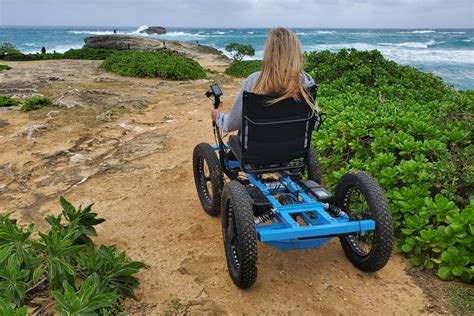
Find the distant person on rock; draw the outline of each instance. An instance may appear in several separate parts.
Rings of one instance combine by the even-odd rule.
[[[41,54],[45,54],[46,53],[46,49],[47,48],[43,47],[41,49]]]
[[[118,33],[117,32],[114,28],[114,34]]]
[[[239,130],[242,125],[242,106],[243,92],[247,91],[259,94],[280,95],[277,99],[273,100],[269,105],[291,97],[299,101],[302,97],[311,107],[315,107],[315,102],[306,89],[315,85],[314,81],[310,75],[304,72],[303,63],[303,55],[300,42],[293,32],[284,28],[275,28],[270,33],[265,43],[265,47],[261,71],[254,72],[245,80],[232,108],[230,113],[222,113],[222,102],[217,109],[212,110],[211,115],[212,120],[225,132],[229,132]]]
[[[163,40],[162,43],[164,48],[166,49],[166,41]]]

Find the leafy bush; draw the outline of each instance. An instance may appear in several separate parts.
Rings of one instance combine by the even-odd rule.
[[[11,67],[7,65],[0,64],[0,73],[1,71],[10,70],[11,68]]]
[[[225,70],[225,74],[227,74],[235,77],[244,78],[257,71],[261,70],[262,66],[262,61],[260,60],[253,60],[249,61],[235,61]]]
[[[352,49],[333,53],[328,51],[307,53],[306,58],[306,68],[319,84],[318,104],[328,117],[322,129],[314,135],[313,142],[319,150],[328,185],[332,187],[344,173],[353,168],[367,171],[375,177],[384,189],[389,200],[395,228],[399,231],[398,251],[408,256],[413,264],[436,269],[439,277],[446,280],[458,276],[465,282],[471,282],[474,277],[474,200],[469,198],[474,186],[474,147],[471,142],[474,95],[473,91],[459,92],[442,82],[441,78],[387,60],[377,51],[360,52]]]
[[[20,50],[18,50],[15,46],[10,43],[0,43],[0,56],[11,55],[20,54]]]
[[[48,216],[47,220],[52,227],[46,232],[38,232],[40,240],[32,240],[33,224],[21,229],[8,215],[0,215],[0,314],[13,315],[25,315],[26,307],[31,303],[38,304],[34,299],[35,289],[47,285],[57,303],[56,310],[62,314],[73,315],[77,314],[116,311],[119,300],[125,297],[135,298],[134,289],[140,284],[134,275],[141,269],[145,267],[144,263],[130,260],[124,252],[118,252],[115,246],[108,247],[103,245],[97,251],[89,238],[95,235],[94,226],[104,221],[91,211],[91,206],[77,209],[61,196],[62,213],[58,217]],[[44,291],[37,294],[43,297],[46,293]],[[20,308],[13,310],[15,306]],[[66,222],[62,223],[63,218]]]
[[[11,61],[31,61],[42,60],[65,59],[72,59],[95,60],[103,60],[110,55],[118,51],[114,49],[96,48],[81,48],[79,49],[71,49],[63,53],[49,53],[41,54],[37,53],[28,54],[24,54],[17,50],[2,56],[0,54],[0,59]],[[0,49],[1,52],[1,46]]]
[[[255,55],[255,51],[253,47],[251,45],[247,44],[233,43],[229,43],[231,44],[226,45],[225,49],[226,51],[231,53],[234,60],[235,61],[240,61],[242,60],[244,56],[253,56]]]
[[[102,67],[113,72],[123,75],[135,77],[159,77],[163,79],[178,80],[191,80],[205,78],[206,76],[205,70],[195,61],[189,58],[182,56],[174,56],[149,52],[144,52],[128,51],[126,52],[119,52],[111,55],[102,63]]]
[[[4,96],[0,96],[0,107],[7,107],[14,106],[18,105],[19,101],[10,97]]]
[[[25,100],[25,102],[21,105],[20,110],[21,111],[26,112],[28,111],[40,109],[44,107],[52,105],[52,102],[50,98],[46,96],[33,96]]]
[[[95,314],[97,310],[111,306],[117,301],[118,295],[114,293],[104,293],[99,290],[96,284],[98,277],[90,275],[82,284],[77,292],[66,280],[63,283],[64,294],[59,291],[52,291],[52,295],[58,304],[54,309],[62,315],[80,315]]]

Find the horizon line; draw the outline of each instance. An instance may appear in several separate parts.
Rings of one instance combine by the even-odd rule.
[[[5,27],[86,27],[119,28],[137,28],[144,25],[149,26],[160,26],[166,28],[175,28],[192,29],[196,28],[215,29],[272,29],[278,26],[257,26],[259,27],[245,26],[234,27],[228,26],[173,26],[151,25],[142,24],[138,26],[136,25],[121,26],[105,25],[0,25],[0,28]],[[415,30],[426,29],[433,30],[440,29],[438,30],[449,29],[467,29],[474,30],[474,27],[406,27],[319,27],[297,26],[286,26],[286,28],[295,29],[365,29],[369,29],[404,30]]]

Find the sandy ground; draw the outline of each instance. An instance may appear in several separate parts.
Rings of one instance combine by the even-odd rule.
[[[26,96],[39,92],[62,102],[63,107],[51,107],[27,113],[12,110],[0,112],[0,211],[11,211],[23,223],[35,222],[39,228],[46,228],[45,215],[59,213],[58,196],[62,194],[75,204],[95,202],[94,210],[107,220],[98,227],[97,243],[116,244],[132,258],[145,261],[150,267],[139,274],[141,284],[137,292],[140,301],[126,301],[127,311],[132,314],[155,315],[167,312],[201,314],[271,314],[412,315],[425,313],[428,302],[422,291],[405,272],[406,261],[395,254],[384,270],[369,274],[358,271],[345,258],[338,241],[334,240],[320,249],[289,252],[280,252],[259,244],[259,276],[253,288],[243,291],[234,286],[227,273],[219,218],[211,218],[201,209],[194,185],[192,173],[192,150],[200,142],[213,142],[210,114],[211,102],[203,95],[211,82],[219,82],[225,94],[224,103],[229,107],[242,82],[220,74],[211,74],[209,80],[177,82],[122,77],[100,70],[98,61],[60,61],[7,62],[14,69],[0,74],[0,94]],[[197,58],[204,67],[220,71],[226,67],[225,62],[206,54]]]

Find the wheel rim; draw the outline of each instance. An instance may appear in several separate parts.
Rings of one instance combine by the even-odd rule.
[[[238,269],[240,266],[240,262],[238,254],[239,254],[239,248],[237,236],[237,230],[234,211],[232,202],[229,200],[226,204],[226,215],[225,232],[226,244],[230,260],[235,269]]]
[[[198,173],[199,185],[204,198],[205,198],[208,203],[212,203],[213,191],[210,173],[210,170],[206,161],[202,155],[198,159]]]
[[[372,219],[372,215],[367,200],[361,191],[357,187],[353,186],[348,188],[343,197],[343,209],[349,216],[349,220],[357,220]],[[360,256],[368,256],[372,250],[375,243],[376,234],[375,230],[362,233],[357,233],[349,235],[345,237],[353,251]]]

